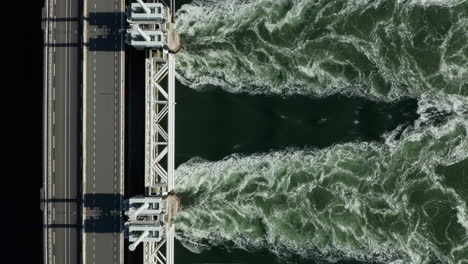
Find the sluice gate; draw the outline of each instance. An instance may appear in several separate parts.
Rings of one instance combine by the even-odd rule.
[[[174,175],[175,109],[175,54],[180,48],[179,36],[174,29],[174,16],[175,4],[173,0],[168,4],[162,1],[138,0],[127,7],[127,18],[128,26],[125,43],[137,49],[144,50],[145,54],[145,176],[145,193],[125,201],[125,213],[128,218],[125,224],[125,233],[130,245],[128,249],[134,251],[141,242],[143,246],[144,264],[174,264],[174,227],[171,220],[179,207],[179,199],[173,194],[175,183]]]

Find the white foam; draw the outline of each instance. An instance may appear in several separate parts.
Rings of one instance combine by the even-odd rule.
[[[443,183],[443,178],[435,174],[437,165],[447,165],[468,158],[467,144],[468,122],[465,115],[466,98],[451,96],[442,98],[426,98],[420,102],[419,109],[421,116],[415,126],[406,130],[399,140],[393,139],[382,144],[362,142],[339,144],[323,149],[290,149],[246,156],[232,155],[216,163],[195,159],[180,166],[177,171],[178,192],[193,193],[199,203],[192,207],[185,208],[177,218],[178,237],[184,245],[196,251],[223,245],[230,241],[237,247],[249,250],[266,248],[280,257],[286,257],[290,254],[299,254],[303,257],[336,260],[348,258],[378,262],[409,263],[426,263],[431,253],[440,260],[449,263],[456,263],[458,259],[455,254],[448,256],[442,253],[425,229],[430,219],[419,219],[415,217],[424,208],[416,205],[410,207],[410,195],[421,182],[428,182],[432,189],[440,190],[457,210],[458,223],[466,230],[466,206],[461,195]],[[396,217],[396,222],[402,221],[410,233],[391,232],[384,227],[373,225],[366,217],[370,205],[373,214],[383,217]],[[311,197],[318,187],[333,195],[326,208],[318,210]],[[441,112],[448,111],[452,114],[441,121],[433,122],[428,109]],[[384,199],[387,208],[380,209],[372,204],[378,199]],[[303,225],[314,225],[316,231],[310,234],[308,228],[303,229]],[[395,180],[399,184],[390,188],[388,180]],[[438,150],[437,146],[444,142],[446,149]],[[347,234],[351,240],[346,240],[341,233]],[[454,249],[462,247],[463,242],[459,242]],[[324,234],[332,234],[329,238]]]
[[[406,97],[419,97],[425,94],[435,95],[449,93],[467,94],[463,87],[468,76],[467,68],[463,67],[468,61],[461,48],[457,55],[462,61],[455,63],[449,59],[456,55],[449,53],[452,48],[450,40],[456,30],[466,28],[468,19],[459,14],[452,15],[459,18],[444,37],[442,46],[436,48],[441,57],[439,70],[427,76],[422,68],[426,65],[413,59],[413,55],[408,53],[412,46],[404,44],[397,46],[401,50],[391,51],[398,61],[398,67],[389,62],[393,58],[385,54],[400,42],[412,44],[414,36],[413,26],[409,21],[410,10],[416,5],[442,5],[454,6],[462,1],[432,1],[418,0],[401,2],[396,10],[402,11],[398,20],[388,19],[376,24],[370,38],[339,32],[334,25],[338,23],[345,24],[346,18],[373,8],[378,8],[384,1],[368,1],[364,0],[348,1],[341,7],[333,20],[328,19],[331,15],[327,13],[329,6],[335,4],[309,0],[287,1],[257,0],[249,1],[235,0],[231,1],[198,1],[191,5],[185,5],[180,9],[177,27],[185,40],[185,48],[178,54],[178,78],[182,83],[195,89],[202,90],[214,85],[233,93],[270,94],[291,95],[296,94],[319,97],[340,94],[364,97],[375,100],[393,101]],[[348,48],[337,47],[336,50],[323,48],[308,48],[308,44],[319,47],[333,45],[346,45],[367,59],[368,62],[347,56],[342,57],[337,51]],[[349,71],[357,71],[358,75],[349,79],[344,72],[335,72],[324,69],[324,64],[335,65]],[[327,33],[315,38],[309,37],[328,20]],[[295,28],[299,23],[303,31],[297,33],[297,39],[286,35],[290,28]],[[383,26],[387,40],[382,38],[374,31]],[[444,79],[448,84],[433,88],[436,79]],[[365,70],[360,69],[362,63],[367,64],[366,68],[375,68],[370,74]],[[256,59],[256,52],[262,53],[267,62]],[[315,18],[306,16],[308,10],[316,10]],[[375,83],[372,78],[381,79],[385,87]],[[239,47],[242,42],[244,46],[251,46],[251,50]],[[283,3],[289,3],[289,7],[285,8]],[[250,37],[244,36],[247,31]]]
[[[466,207],[463,206],[463,205],[459,205],[456,207],[457,211],[457,220],[465,229],[466,236],[468,237],[468,216]]]

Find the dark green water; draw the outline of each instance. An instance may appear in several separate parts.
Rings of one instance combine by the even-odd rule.
[[[285,98],[278,96],[253,96],[245,94],[232,94],[217,90],[209,92],[198,92],[179,84],[177,98],[177,128],[176,133],[177,143],[176,162],[180,164],[196,156],[211,160],[219,160],[232,153],[240,153],[247,154],[282,149],[286,147],[304,147],[309,146],[321,148],[342,142],[365,141],[382,141],[384,133],[394,130],[398,125],[409,126],[418,116],[416,112],[417,104],[416,100],[406,100],[396,103],[380,103],[360,98],[350,98],[336,95],[321,99],[316,99],[300,96],[292,96]]]
[[[356,142],[363,141],[384,142],[383,134],[393,131],[400,126],[404,128],[412,125],[419,115],[416,113],[417,105],[415,100],[405,100],[398,103],[379,103],[357,98],[349,98],[341,96],[334,96],[323,99],[315,99],[297,96],[283,98],[276,96],[253,96],[242,94],[232,94],[218,90],[207,92],[199,92],[178,83],[177,87],[176,164],[186,166],[189,159],[199,157],[213,161],[220,160],[233,153],[249,154],[294,147],[298,148],[311,147],[328,147],[339,142]],[[224,241],[228,244],[214,246],[202,252],[192,253],[177,242],[176,263],[282,263],[268,248],[253,248],[249,251],[239,249],[229,241]],[[288,260],[300,263],[311,263],[300,254],[288,255]],[[189,191],[181,195],[188,203],[190,190]],[[189,186],[193,184],[181,182],[180,186]],[[206,175],[197,175],[204,179]]]
[[[468,17],[468,1],[464,0],[382,0],[378,1],[362,0],[248,0],[220,1],[209,0],[181,6],[177,28],[183,35],[185,47],[178,57],[179,78],[186,84],[197,89],[203,89],[210,84],[219,86],[230,92],[247,92],[251,94],[277,94],[286,95],[299,94],[323,97],[338,93],[388,101],[406,97],[419,97],[423,94],[450,94],[467,95],[468,57],[467,37]]]
[[[286,1],[220,1],[177,1],[181,6],[177,27],[184,41],[184,49],[178,54],[177,113],[176,126],[177,192],[181,195],[184,207],[176,220],[177,236],[176,263],[468,263],[468,85],[468,1],[316,1],[308,0]]]

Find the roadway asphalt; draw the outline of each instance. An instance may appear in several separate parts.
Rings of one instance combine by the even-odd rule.
[[[121,232],[123,224],[122,212],[123,186],[123,173],[124,99],[124,44],[123,40],[124,20],[124,0],[84,0],[84,41],[87,45],[84,50],[83,133],[83,196],[84,200],[83,217],[83,263],[123,263],[123,236]]]
[[[45,239],[44,244],[45,250],[45,260],[49,263],[79,263],[79,213],[80,207],[79,203],[78,150],[79,145],[78,132],[78,120],[79,116],[78,107],[80,79],[80,61],[79,57],[80,49],[80,25],[78,0],[46,0],[44,4],[43,22],[47,29],[48,35],[45,42],[45,75],[46,113],[45,125],[47,129],[44,147],[46,155],[45,164],[44,186],[46,191],[43,202],[46,206],[44,228]]]

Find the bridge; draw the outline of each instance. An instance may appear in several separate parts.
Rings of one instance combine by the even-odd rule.
[[[178,198],[173,194],[174,184],[175,55],[178,49],[178,36],[173,29],[175,4],[173,0],[168,3],[161,1],[137,1],[126,8],[124,0],[45,0],[42,23],[44,34],[44,91],[43,186],[41,190],[41,207],[43,211],[43,237],[44,263],[124,263],[124,237],[128,238],[131,251],[142,243],[145,263],[174,263],[174,227],[171,223],[172,216],[178,211]],[[145,192],[139,196],[124,200],[125,92],[125,44],[145,50],[146,80]]]

